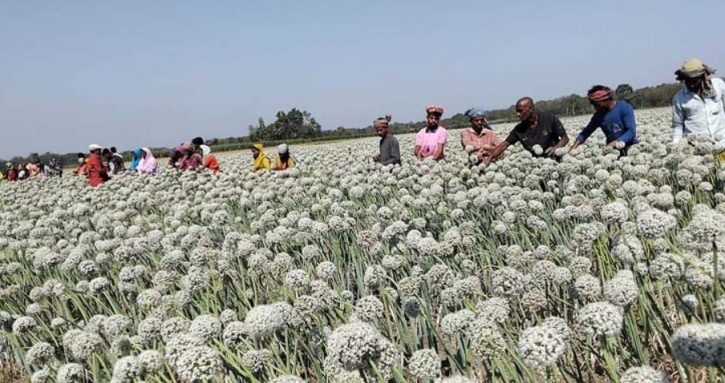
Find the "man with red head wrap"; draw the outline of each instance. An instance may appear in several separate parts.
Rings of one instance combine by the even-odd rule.
[[[444,147],[447,141],[447,131],[444,127],[439,125],[440,120],[444,110],[441,106],[435,105],[430,105],[426,107],[427,119],[427,126],[419,131],[416,136],[415,153],[416,157],[420,160],[430,157],[437,161],[444,158]]]
[[[631,105],[623,101],[618,101],[614,100],[611,89],[601,85],[597,85],[590,89],[587,96],[591,104],[594,108],[595,112],[589,123],[582,131],[576,140],[570,151],[575,149],[589,138],[597,128],[601,128],[606,138],[607,147],[619,149],[622,156],[627,154],[628,148],[632,145],[638,143],[636,131],[636,125],[634,111]]]

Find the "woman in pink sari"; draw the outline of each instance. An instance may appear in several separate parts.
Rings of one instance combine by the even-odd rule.
[[[149,148],[143,147],[141,154],[141,159],[136,169],[139,174],[143,174],[154,175],[158,173],[159,169],[159,165],[157,161]]]

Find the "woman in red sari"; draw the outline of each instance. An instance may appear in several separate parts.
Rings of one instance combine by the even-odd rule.
[[[89,147],[90,154],[88,160],[88,177],[90,186],[95,188],[109,179],[108,172],[108,168],[102,163],[101,155],[102,147],[96,144],[91,144]]]

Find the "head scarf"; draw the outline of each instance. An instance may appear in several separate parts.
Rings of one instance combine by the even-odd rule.
[[[13,164],[10,162],[6,162],[5,166],[7,169],[11,169],[13,168]]]
[[[388,126],[392,118],[391,115],[386,115],[376,119],[373,123],[374,126]]]
[[[481,117],[485,117],[485,111],[479,108],[471,108],[464,113],[465,117],[466,115],[470,120]]]
[[[89,147],[89,151],[101,150],[102,148],[103,147],[97,144],[90,144]]]
[[[604,87],[604,89],[599,90],[592,93],[588,95],[589,100],[593,102],[598,102],[605,101],[611,98],[612,96],[612,92],[610,88],[606,87]]]
[[[426,113],[429,114],[433,114],[433,113],[441,115],[444,113],[444,108],[440,106],[436,105],[428,105],[426,108]]]
[[[264,167],[264,162],[265,160],[269,161],[264,152],[264,148],[262,144],[258,143],[253,145],[253,147],[260,151],[259,155],[255,158],[253,170],[256,171],[262,169],[269,169],[269,167]]]
[[[131,171],[135,171],[138,166],[141,159],[141,151],[143,151],[139,148],[133,151],[133,156],[130,168]]]
[[[200,145],[200,147],[202,151],[203,156],[206,156],[210,154],[211,152],[211,148],[209,146],[205,145]]]
[[[280,155],[287,154],[289,149],[287,144],[283,144],[285,143],[278,145],[278,152]]]
[[[678,81],[683,81],[686,79],[701,78],[703,97],[713,97],[717,95],[712,85],[711,77],[716,71],[706,65],[698,59],[694,58],[687,61],[682,65],[680,69],[675,72]]]
[[[146,153],[146,157],[140,160],[136,169],[138,171],[141,173],[150,174],[156,174],[158,171],[158,163],[154,156],[149,148],[143,147],[145,148],[140,149]]]

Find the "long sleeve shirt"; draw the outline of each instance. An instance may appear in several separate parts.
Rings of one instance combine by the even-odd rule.
[[[715,142],[718,149],[725,150],[725,81],[718,78],[711,78],[712,84],[716,96],[703,98],[684,87],[674,96],[672,101],[673,111],[672,125],[673,129],[673,144],[677,143],[684,137],[691,135],[700,135],[708,137]]]
[[[629,103],[618,101],[615,106],[611,110],[604,112],[596,112],[593,116],[588,125],[582,131],[576,140],[581,143],[585,142],[597,128],[601,128],[605,135],[607,144],[616,141],[622,142],[628,145],[637,143],[636,126],[634,111]]]
[[[388,134],[380,140],[380,162],[382,165],[399,164],[401,163],[400,153],[398,140],[393,136]]]

